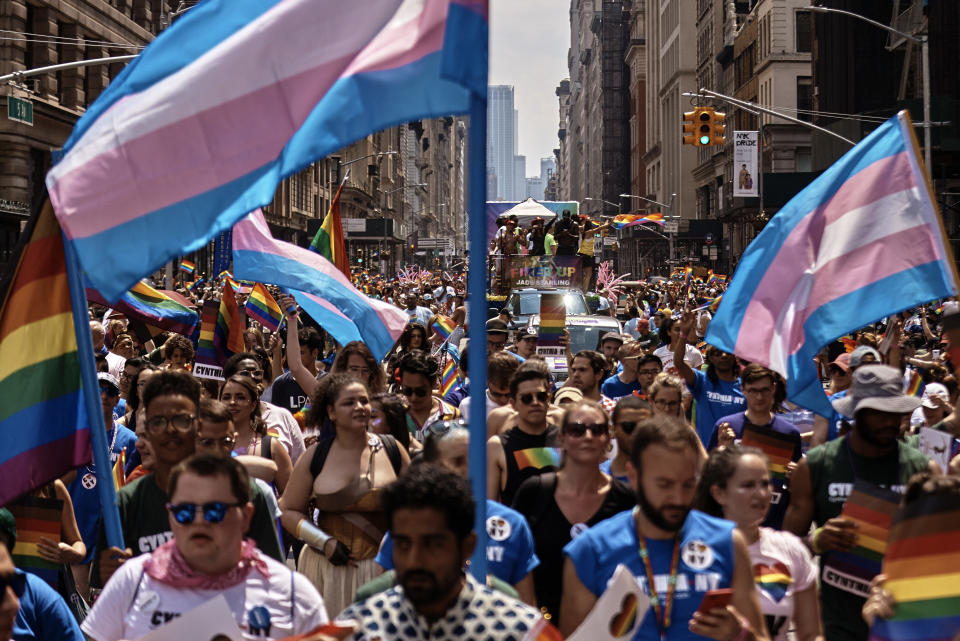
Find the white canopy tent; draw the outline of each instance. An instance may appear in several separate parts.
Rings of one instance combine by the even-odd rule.
[[[529,227],[536,218],[542,218],[545,224],[551,221],[556,217],[555,213],[532,198],[528,198],[512,208],[499,215],[501,219],[516,215],[518,219],[518,224],[522,227]]]

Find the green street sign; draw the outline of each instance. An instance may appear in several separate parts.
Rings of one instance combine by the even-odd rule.
[[[8,119],[25,124],[29,126],[33,126],[33,103],[25,99],[8,96],[7,103]]]

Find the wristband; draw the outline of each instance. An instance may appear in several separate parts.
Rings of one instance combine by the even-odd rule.
[[[815,555],[820,555],[824,552],[818,548],[817,542],[819,537],[822,533],[823,529],[822,527],[816,529],[811,537],[811,543],[810,545],[812,550]]]
[[[325,543],[332,538],[332,537],[316,526],[305,519],[301,519],[298,523],[296,529],[296,537],[308,545],[323,553]]]

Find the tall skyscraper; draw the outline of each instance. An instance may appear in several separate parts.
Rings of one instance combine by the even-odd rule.
[[[515,193],[515,158],[517,147],[517,118],[514,99],[514,87],[507,85],[489,86],[488,95],[487,167],[496,175],[496,193],[488,193],[488,199],[513,200]],[[525,184],[521,185],[520,190],[525,191]]]

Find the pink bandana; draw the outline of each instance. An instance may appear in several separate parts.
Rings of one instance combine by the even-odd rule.
[[[261,558],[253,540],[244,538],[240,562],[226,573],[215,575],[204,574],[191,568],[178,549],[174,540],[171,539],[154,551],[144,565],[145,572],[152,578],[168,585],[179,588],[209,590],[223,590],[244,582],[251,570],[255,569],[265,577],[270,578],[266,562]]]

